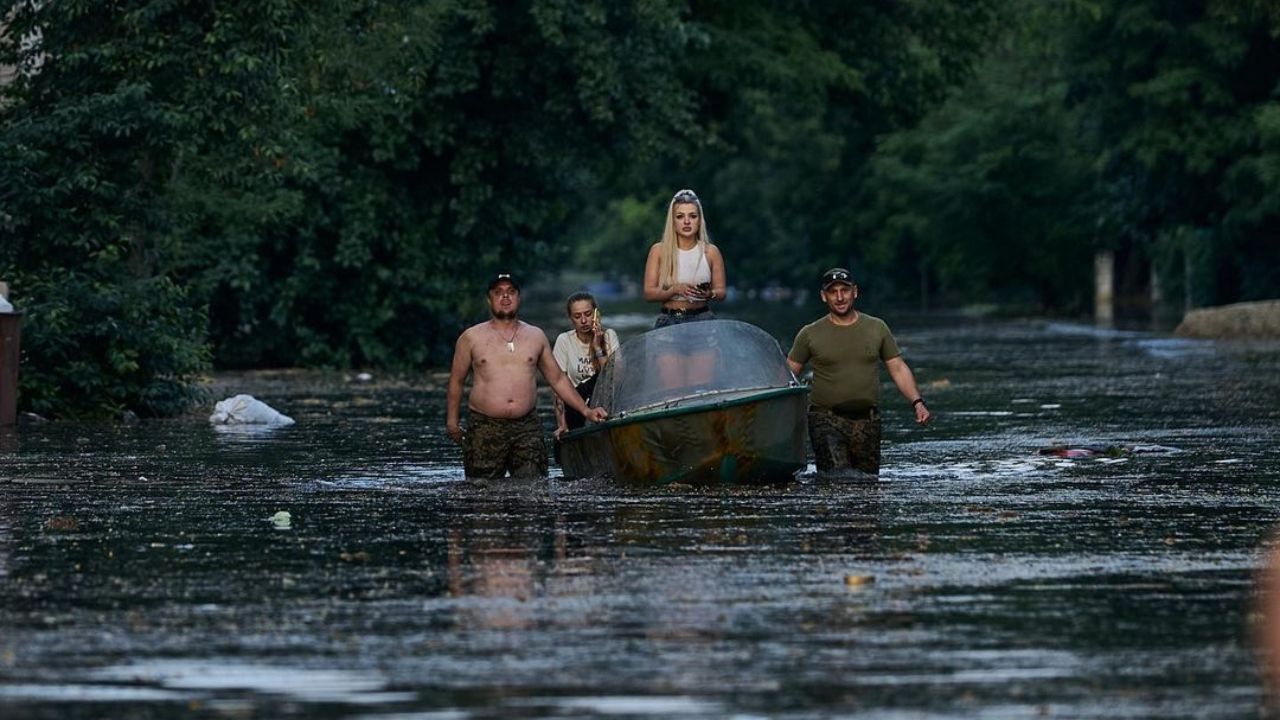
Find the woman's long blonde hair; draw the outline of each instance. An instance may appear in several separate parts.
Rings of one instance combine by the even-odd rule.
[[[677,256],[678,246],[676,233],[674,229],[674,208],[676,204],[693,204],[697,207],[700,221],[697,238],[697,246],[705,255],[706,245],[709,241],[706,218],[699,197],[690,189],[682,189],[673,196],[669,204],[660,248],[658,274],[660,286],[671,287],[676,284]]]

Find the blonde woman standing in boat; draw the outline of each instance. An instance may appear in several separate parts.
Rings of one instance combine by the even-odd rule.
[[[695,192],[685,188],[675,194],[669,204],[662,238],[649,251],[644,272],[644,296],[647,301],[661,303],[660,314],[655,323],[655,329],[675,324],[712,319],[710,302],[724,299],[726,288],[724,260],[719,248],[710,242],[701,202]],[[660,360],[660,371],[667,386],[694,385],[708,381],[714,368],[714,349],[687,357],[674,356]]]

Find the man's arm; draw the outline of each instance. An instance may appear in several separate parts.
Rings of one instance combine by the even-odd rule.
[[[916,416],[917,423],[923,425],[928,423],[931,418],[931,413],[919,393],[912,371],[900,355],[884,362],[885,366],[898,390],[911,403]]]
[[[787,364],[793,375],[799,378],[805,366],[812,356],[807,344],[807,327],[798,331],[791,348],[787,353],[786,358]],[[800,362],[792,358],[793,356],[801,358]]]
[[[554,437],[559,438],[563,433],[567,431],[567,422],[565,414],[565,406],[558,396],[553,394],[553,408],[557,426],[553,433]],[[557,338],[556,343],[552,353],[557,365],[563,372],[566,367],[566,359],[562,355],[561,338]]]
[[[562,434],[568,430],[564,406],[558,395],[553,395],[553,407],[557,426],[552,434],[558,439]]]
[[[447,388],[446,413],[446,429],[448,436],[456,442],[461,443],[463,436],[459,421],[464,382],[471,369],[471,341],[468,333],[464,332],[456,342]]]
[[[565,404],[581,413],[585,417],[594,421],[599,422],[607,418],[607,412],[602,408],[590,408],[578,393],[567,376],[563,373],[550,352],[549,345],[544,342],[539,358],[539,369],[554,392]]]

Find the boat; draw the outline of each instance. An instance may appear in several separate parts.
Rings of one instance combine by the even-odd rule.
[[[561,439],[560,460],[565,477],[610,477],[634,483],[755,483],[790,479],[807,464],[806,429],[808,387],[800,384],[790,370],[778,342],[763,329],[742,321],[718,319],[678,324],[649,331],[625,341],[603,366],[588,404],[608,410],[610,419],[564,433]]]

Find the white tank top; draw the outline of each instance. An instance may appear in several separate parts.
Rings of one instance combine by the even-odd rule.
[[[711,271],[705,257],[705,248],[701,242],[692,249],[686,250],[677,248],[676,282],[695,285],[711,281]]]

